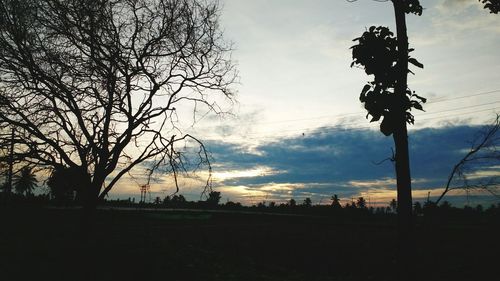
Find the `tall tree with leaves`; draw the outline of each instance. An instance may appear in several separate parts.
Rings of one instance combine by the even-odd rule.
[[[423,65],[409,54],[414,50],[409,48],[406,24],[406,14],[412,13],[418,15],[422,14],[423,9],[418,0],[391,0],[394,8],[397,32],[396,36],[386,27],[371,27],[358,38],[353,40],[358,43],[352,47],[353,62],[351,66],[357,65],[364,68],[366,74],[374,76],[374,80],[367,83],[363,88],[360,95],[360,99],[371,118],[370,122],[375,122],[381,120],[380,129],[383,134],[387,136],[392,135],[395,145],[395,161],[397,182],[398,220],[398,229],[399,237],[398,250],[399,268],[402,274],[408,268],[411,249],[412,213],[411,179],[409,161],[407,124],[414,124],[414,118],[411,109],[423,110],[422,103],[426,102],[425,98],[419,96],[409,89],[407,83],[407,75],[412,72],[408,67],[409,63],[423,69]]]
[[[192,114],[222,113],[221,102],[231,102],[233,96],[230,88],[237,75],[230,57],[231,45],[224,41],[219,26],[219,4],[214,0],[0,0],[0,128],[16,127],[16,155],[29,163],[57,170],[71,170],[78,174],[81,196],[90,210],[112,189],[120,179],[134,169],[146,169],[145,175],[148,181],[154,171],[171,172],[177,187],[177,176],[186,169],[209,165],[207,154],[201,141],[183,130],[182,120],[188,119],[189,126],[198,119]],[[186,159],[187,152],[193,152],[194,157]]]

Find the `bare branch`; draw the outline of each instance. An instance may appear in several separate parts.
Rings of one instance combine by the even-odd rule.
[[[477,184],[469,184],[469,181],[467,177],[466,170],[469,165],[480,164],[480,160],[486,160],[491,162],[488,164],[498,164],[498,160],[500,160],[500,154],[497,148],[500,143],[498,141],[500,140],[497,134],[500,128],[500,114],[497,114],[494,122],[489,126],[484,127],[476,136],[474,140],[471,143],[471,147],[469,151],[453,168],[448,178],[444,191],[437,200],[436,204],[440,202],[442,199],[450,190],[462,188],[471,188],[488,190],[490,192],[494,192],[489,188],[497,185],[492,183],[493,177],[489,178],[490,182],[485,184],[475,183]],[[458,177],[465,183],[463,187],[451,187],[452,181]]]
[[[231,87],[238,76],[231,58],[231,44],[224,42],[218,23],[219,17],[218,1],[192,0],[84,0],[74,1],[52,0],[0,0],[0,126],[16,127],[17,156],[27,162],[56,169],[78,167],[85,172],[93,198],[103,198],[123,175],[140,166],[148,168],[148,181],[156,171],[163,170],[170,172],[176,181],[179,174],[185,170],[184,151],[178,149],[175,144],[190,139],[200,147],[198,163],[211,169],[204,145],[193,136],[183,134],[177,118],[187,118],[176,113],[182,108],[182,113],[191,110],[196,115],[200,106],[207,112],[218,114],[224,112],[222,104],[233,99]]]

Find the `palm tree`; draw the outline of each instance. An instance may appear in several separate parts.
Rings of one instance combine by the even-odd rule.
[[[32,194],[33,189],[37,186],[37,181],[36,177],[32,171],[33,170],[29,167],[23,167],[20,171],[20,173],[14,176],[13,181],[13,186],[17,193],[28,195]]]
[[[362,209],[366,209],[366,201],[363,197],[359,197],[357,200],[356,205],[358,208]]]
[[[337,195],[338,194],[334,194],[331,198],[332,201],[331,206],[335,208],[341,208],[340,200],[339,199]]]

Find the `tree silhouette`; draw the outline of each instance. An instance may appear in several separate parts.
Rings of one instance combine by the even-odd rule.
[[[160,197],[156,196],[158,197],[155,197],[154,202],[155,205],[160,205],[162,201]]]
[[[394,199],[392,199],[389,204],[389,206],[392,211],[393,212],[397,212],[398,210],[398,202]]]
[[[483,212],[483,206],[480,204],[478,204],[475,209],[476,209],[476,211],[480,213]]]
[[[206,201],[209,205],[210,206],[216,207],[219,203],[221,199],[221,194],[220,192],[212,191],[208,194],[208,197]]]
[[[363,197],[359,197],[356,202],[356,204],[357,208],[364,209],[368,208],[367,207],[366,205],[366,201]]]
[[[312,202],[310,198],[308,197],[306,198],[305,198],[302,205],[305,207],[310,207],[312,206]]]
[[[452,207],[450,202],[448,201],[444,201],[440,204],[440,208],[443,209],[447,210],[451,208]]]
[[[203,143],[192,135],[183,133],[181,121],[192,116],[190,123],[195,122],[199,113],[224,112],[221,101],[231,101],[232,95],[230,88],[236,77],[234,66],[230,59],[230,45],[223,40],[219,25],[219,9],[217,1],[185,0],[132,1],[124,0],[2,0],[0,6],[0,125],[15,127],[18,155],[30,163],[56,169],[71,168],[79,169],[85,178],[85,205],[91,208],[110,191],[123,176],[133,169],[145,169],[147,178],[159,170],[173,174],[177,188],[177,175],[186,168],[184,163],[192,163],[193,168],[209,164]],[[194,161],[187,161],[187,152],[194,152]]]
[[[418,202],[415,202],[413,207],[414,213],[415,214],[417,215],[422,214],[422,207],[421,203],[417,201]]]
[[[60,169],[58,170],[53,170],[47,181],[47,186],[48,186],[50,190],[50,194],[52,198],[59,202],[64,201],[69,198],[70,189],[65,181],[62,176],[62,170]]]
[[[163,199],[162,204],[165,205],[170,205],[171,201],[171,197],[169,196],[167,196]]]
[[[408,54],[414,50],[409,48],[406,24],[406,13],[412,13],[418,15],[422,14],[423,9],[418,0],[391,0],[394,8],[397,33],[397,37],[386,27],[371,27],[360,37],[353,40],[358,43],[352,47],[353,62],[351,66],[358,65],[364,68],[367,75],[374,75],[374,80],[367,83],[363,88],[360,95],[360,100],[368,112],[367,116],[372,116],[370,123],[381,120],[380,129],[385,136],[392,135],[395,145],[395,160],[397,184],[398,216],[398,259],[401,264],[399,268],[400,278],[407,278],[406,270],[410,265],[411,252],[412,210],[411,178],[409,160],[407,123],[414,124],[414,116],[409,112],[413,109],[423,110],[422,103],[426,103],[426,99],[419,96],[409,89],[407,83],[407,73],[413,73],[408,67],[409,62],[420,69],[424,65]]]
[[[357,209],[356,203],[353,201],[350,203],[352,204],[346,203],[345,208],[348,209]]]
[[[181,194],[177,195],[173,195],[170,202],[175,205],[177,206],[182,205],[185,203],[186,203],[186,201],[185,197]]]
[[[90,183],[85,171],[82,167],[57,167],[59,168],[53,169],[47,182],[47,184],[53,197],[58,201],[74,200],[80,203],[85,203],[85,199],[87,201],[89,189],[87,188]]]
[[[498,176],[493,176],[471,181],[468,179],[467,172],[478,168],[498,165],[500,158],[500,154],[499,150],[500,146],[500,138],[498,134],[500,129],[500,115],[497,114],[496,118],[492,124],[484,127],[480,130],[471,143],[470,149],[458,163],[454,165],[450,173],[444,190],[436,201],[437,205],[450,190],[459,189],[465,189],[467,192],[471,189],[476,189],[485,190],[496,196],[497,196],[495,189],[498,189]],[[453,181],[459,179],[463,184],[459,186],[452,186]]]
[[[14,135],[15,129],[5,125],[0,122],[0,174],[5,177],[5,181],[0,188],[7,194],[11,193],[12,187],[12,177],[14,173],[15,158],[14,157],[14,146],[15,140]]]
[[[498,14],[500,11],[500,0],[480,0],[478,1],[484,4],[484,9],[489,9],[490,11],[490,13]]]
[[[0,161],[0,178],[2,181],[2,183],[0,185],[0,190],[4,190],[8,189],[7,184],[8,186],[8,179],[7,181],[8,173],[8,166],[6,162]],[[1,153],[1,149],[0,151]]]
[[[21,168],[21,169],[18,174],[14,175],[13,180],[13,186],[17,193],[27,195],[32,195],[34,189],[37,185],[38,181],[37,181],[36,177],[31,168],[26,166],[26,167]]]
[[[332,201],[331,206],[336,209],[341,208],[340,200],[339,199],[337,195],[338,194],[334,194],[331,198]]]

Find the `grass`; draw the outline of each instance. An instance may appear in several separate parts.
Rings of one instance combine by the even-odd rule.
[[[210,212],[98,211],[91,227],[83,227],[81,213],[77,210],[24,209],[0,208],[1,229],[0,234],[0,280],[227,280],[394,280],[396,232],[391,221],[339,221],[334,218]],[[437,224],[421,224],[415,231],[414,275],[421,280],[477,280],[496,272],[499,246],[499,223],[464,224],[441,221]]]

